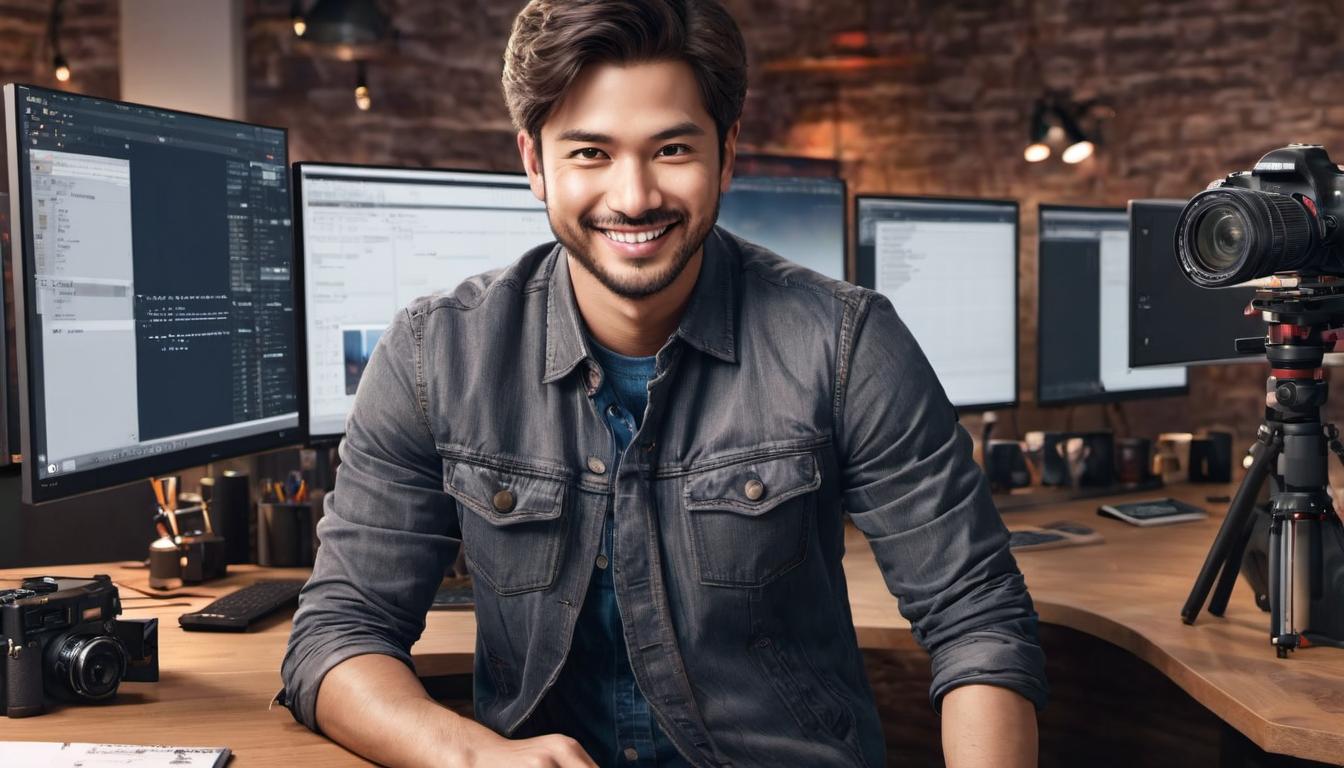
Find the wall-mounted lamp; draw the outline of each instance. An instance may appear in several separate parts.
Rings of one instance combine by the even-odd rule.
[[[1060,159],[1067,164],[1078,164],[1093,156],[1096,152],[1101,122],[1114,116],[1113,110],[1096,99],[1076,103],[1067,93],[1047,94],[1037,100],[1033,108],[1029,134],[1029,142],[1022,155],[1027,162],[1042,162],[1051,156],[1054,147],[1061,148]],[[1091,121],[1086,131],[1083,126],[1085,120]]]

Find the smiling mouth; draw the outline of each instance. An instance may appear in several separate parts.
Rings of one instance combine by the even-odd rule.
[[[615,242],[626,244],[639,244],[658,239],[676,224],[668,224],[660,227],[637,231],[620,231],[604,229],[599,229],[605,237]]]

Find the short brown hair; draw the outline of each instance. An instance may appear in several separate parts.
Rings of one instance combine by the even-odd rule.
[[[652,61],[684,61],[693,69],[706,109],[716,123],[720,144],[741,114],[747,86],[747,67],[744,41],[736,22],[718,0],[531,0],[516,18],[505,54],[502,83],[507,106],[516,128],[537,139],[542,125],[585,65],[597,63],[625,64]]]

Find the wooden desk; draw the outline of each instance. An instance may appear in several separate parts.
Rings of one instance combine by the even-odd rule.
[[[1230,493],[1230,487],[1177,488],[1166,492],[1215,511],[1208,521],[1145,530],[1095,516],[1098,499],[1005,513],[1010,527],[1068,519],[1093,525],[1108,539],[1104,545],[1017,554],[1042,620],[1087,632],[1115,644],[1153,665],[1198,701],[1266,750],[1319,760],[1338,760],[1344,753],[1344,650],[1315,647],[1278,660],[1268,640],[1268,617],[1255,607],[1249,590],[1239,582],[1225,619],[1203,615],[1194,627],[1183,626],[1178,613],[1223,516],[1221,506],[1204,502],[1207,493]],[[280,683],[278,672],[290,626],[287,615],[274,617],[258,631],[245,634],[183,633],[175,617],[259,577],[304,577],[304,570],[232,567],[228,579],[194,590],[208,596],[166,601],[134,600],[136,593],[122,589],[125,615],[160,617],[161,681],[156,684],[125,684],[115,703],[98,707],[69,707],[24,720],[0,719],[0,739],[148,743],[231,747],[240,766],[363,764],[355,755],[299,726],[282,707],[267,708]],[[913,648],[908,624],[899,616],[862,534],[851,528],[845,565],[859,641],[866,648]],[[421,676],[470,672],[476,623],[470,613],[432,611],[424,637],[412,650]],[[107,572],[122,583],[143,584],[144,571],[108,565],[51,569],[62,576]],[[35,574],[36,570],[0,571],[0,579]]]

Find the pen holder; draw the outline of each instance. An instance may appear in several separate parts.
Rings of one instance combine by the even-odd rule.
[[[315,549],[313,506],[311,502],[263,502],[258,505],[257,531],[258,565],[272,567],[300,567],[312,565]]]

